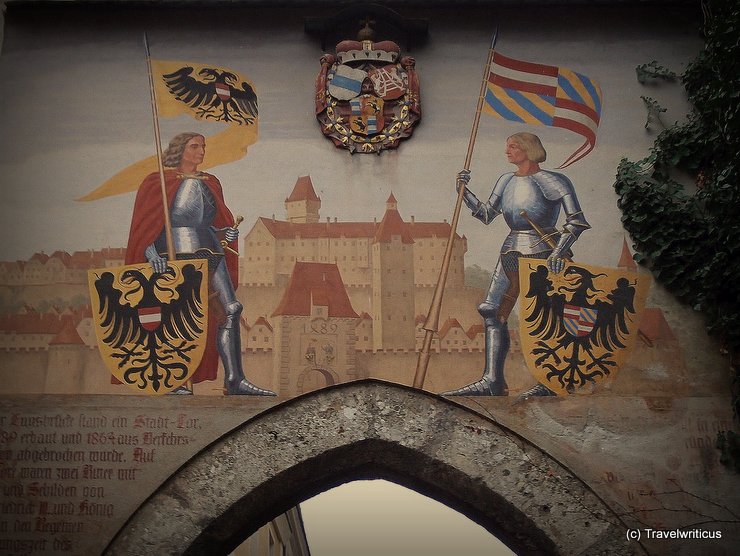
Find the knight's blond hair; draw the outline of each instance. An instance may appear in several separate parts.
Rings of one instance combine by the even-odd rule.
[[[540,163],[545,161],[547,156],[546,152],[538,136],[527,132],[522,132],[511,135],[507,140],[515,140],[525,152],[528,158],[531,162]]]

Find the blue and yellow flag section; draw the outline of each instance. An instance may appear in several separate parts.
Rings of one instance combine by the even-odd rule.
[[[245,76],[226,68],[212,65],[181,61],[152,60],[152,68],[159,118],[170,118],[186,115],[196,120],[224,123],[225,129],[217,134],[206,138],[207,147],[206,156],[200,169],[204,170],[238,160],[246,155],[248,147],[257,141],[258,131],[257,96],[251,81]],[[132,164],[118,172],[94,190],[77,200],[90,201],[121,194],[136,191],[145,177],[159,169],[155,155]],[[170,138],[162,137],[165,144]]]
[[[583,136],[586,141],[559,168],[566,167],[587,155],[595,146],[602,105],[602,93],[598,84],[586,76],[566,68],[516,60],[495,52],[493,58],[486,91],[484,112],[501,119],[528,124],[563,128]]]

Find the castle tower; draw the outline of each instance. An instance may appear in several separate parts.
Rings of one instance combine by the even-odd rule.
[[[627,243],[626,238],[623,238],[623,244],[622,249],[619,260],[617,264],[617,268],[622,268],[633,271],[637,271],[637,266],[634,260],[631,252]]]
[[[72,319],[68,318],[59,332],[49,343],[48,354],[48,365],[44,393],[78,393],[84,391],[84,356],[87,349],[84,342],[80,336]]]
[[[376,231],[371,250],[373,272],[372,279],[372,293],[373,343],[374,349],[415,349],[415,320],[413,239],[397,209],[397,202],[392,192],[386,203],[386,212]]]
[[[295,223],[315,223],[319,221],[319,210],[322,202],[315,192],[311,181],[310,176],[301,176],[298,179],[290,196],[285,200],[286,214],[288,222]]]

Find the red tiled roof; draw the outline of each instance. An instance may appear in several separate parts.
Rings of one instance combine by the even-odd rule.
[[[12,264],[17,265],[18,269],[22,270],[28,262],[34,262],[45,265],[52,259],[59,259],[65,267],[75,269],[87,269],[105,266],[105,261],[110,260],[123,260],[125,257],[126,248],[112,248],[108,247],[101,250],[76,251],[70,255],[68,252],[60,250],[55,251],[51,256],[41,253],[36,253],[27,261],[1,262],[2,265],[8,265]]]
[[[290,280],[279,305],[272,316],[289,315],[310,316],[312,299],[316,302],[317,298],[324,295],[329,317],[342,317],[359,318],[352,306],[348,296],[338,268],[336,264],[296,262]]]
[[[11,272],[17,270],[22,269],[22,261],[0,261],[0,268],[7,272]]]
[[[666,320],[663,311],[659,308],[644,308],[639,328],[639,331],[652,341],[659,340],[677,340],[672,330]]]
[[[259,219],[275,239],[293,239],[297,237],[309,239],[326,238],[374,238],[380,225],[372,222],[335,222],[313,223],[295,223],[260,217]],[[402,225],[411,238],[416,239],[433,237],[448,238],[450,231],[449,223],[425,222],[417,222],[411,223],[402,221]],[[457,239],[461,239],[459,235],[455,235]]]
[[[372,223],[352,222],[308,223],[295,223],[284,221],[279,221],[261,217],[260,220],[274,237],[278,239],[291,239],[299,236],[303,238],[311,239],[324,237],[337,238],[343,237],[350,238],[366,238],[373,237],[375,232],[376,224]]]
[[[78,251],[71,254],[69,268],[82,269],[95,268],[104,266],[104,258],[101,252],[97,251]]]
[[[122,247],[118,248],[113,248],[107,247],[109,248],[104,248],[100,251],[103,257],[107,259],[120,259],[125,258],[126,248]]]
[[[409,228],[413,238],[426,238],[430,237],[447,238],[449,237],[451,227],[449,223],[445,222],[417,222],[404,224]],[[456,239],[461,239],[460,235],[456,233]]]
[[[485,331],[484,325],[480,324],[475,324],[471,326],[470,327],[466,333],[468,337],[472,340],[473,339],[479,334],[483,334]]]
[[[375,234],[374,242],[381,243],[390,243],[392,236],[400,236],[402,243],[407,244],[413,244],[414,242],[408,227],[403,220],[397,209],[391,207],[391,202],[389,197],[389,203],[383,218]]]
[[[311,291],[311,304],[316,306],[329,307],[329,297],[325,289],[320,290],[315,290]]]
[[[49,256],[44,253],[36,253],[28,260],[32,261],[36,261],[45,264],[46,262],[49,258]]]
[[[415,317],[415,325],[424,324],[426,321],[426,316],[420,314]]]
[[[298,178],[293,190],[288,198],[286,198],[286,202],[301,201],[305,200],[320,201],[320,199],[315,192],[310,176],[302,176]]]
[[[126,248],[112,248],[108,247],[101,250],[77,251],[72,254],[70,258],[70,262],[69,266],[72,268],[83,269],[99,267],[105,266],[105,260],[121,260],[125,259]]]
[[[49,343],[49,345],[84,345],[84,341],[80,337],[72,320],[68,318],[62,328],[57,334]]]
[[[621,254],[617,267],[621,268],[625,268],[631,270],[636,270],[637,266],[633,258],[627,243],[626,238],[623,238],[623,244]]]
[[[14,332],[18,334],[58,334],[69,321],[74,325],[80,320],[69,315],[59,316],[58,314],[50,313],[41,314],[35,311],[13,314],[0,317],[0,330],[7,332]]]
[[[256,321],[253,326],[262,325],[266,327],[271,331],[273,331],[273,327],[271,325],[266,319],[264,316],[260,316]]]
[[[372,320],[372,318],[367,312],[363,312],[359,315],[361,319],[366,320]]]
[[[439,333],[439,338],[444,338],[448,334],[450,330],[454,327],[458,328],[462,330],[462,327],[457,319],[451,317],[446,320],[441,329]]]
[[[65,251],[58,250],[53,253],[49,258],[55,258],[60,260],[64,266],[69,266],[71,259],[71,255]]]

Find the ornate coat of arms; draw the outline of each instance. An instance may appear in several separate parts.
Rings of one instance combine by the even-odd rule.
[[[184,384],[196,370],[201,360],[206,345],[208,304],[208,269],[206,260],[195,259],[184,261],[169,261],[166,272],[154,274],[149,263],[93,270],[89,271],[89,282],[92,304],[93,319],[101,355],[110,372],[121,382],[147,394],[165,394]]]
[[[337,147],[346,148],[351,152],[378,153],[382,150],[398,147],[399,140],[410,137],[421,116],[418,76],[415,69],[415,60],[408,56],[400,57],[400,47],[393,41],[373,42],[369,40],[355,41],[347,40],[339,43],[336,48],[336,55],[324,55],[321,59],[321,70],[316,81],[316,114],[323,133],[332,140]]]
[[[650,276],[620,269],[604,268],[570,262],[561,274],[551,274],[542,260],[521,258],[520,263],[520,284],[523,294],[520,304],[520,333],[522,352],[530,370],[537,380],[558,394],[574,393],[585,387],[612,379],[626,360],[637,338],[638,327],[650,284]]]

